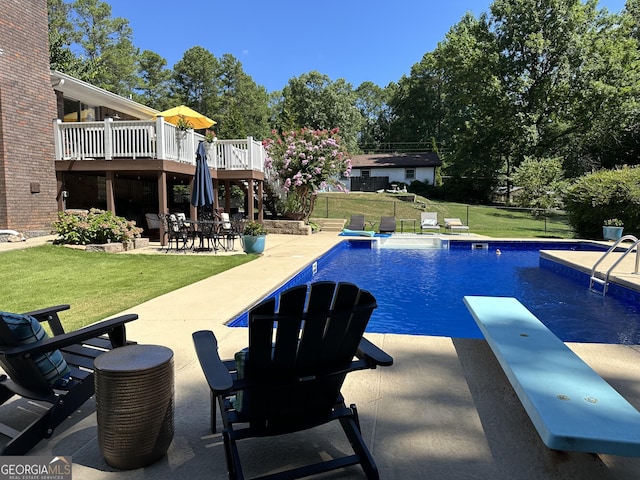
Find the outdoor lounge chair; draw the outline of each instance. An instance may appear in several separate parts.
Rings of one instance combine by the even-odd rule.
[[[357,214],[355,215],[351,215],[349,224],[344,227],[344,229],[350,230],[354,230],[356,231],[365,229],[365,217],[366,216]]]
[[[440,227],[437,216],[437,212],[421,212],[421,221],[420,225],[421,231],[425,231],[423,230],[438,232],[440,231]]]
[[[469,232],[469,227],[463,224],[459,218],[444,218],[445,226],[445,230],[453,232]]]
[[[134,313],[103,321],[69,333],[65,333],[57,312],[69,309],[69,305],[60,305],[22,314],[0,313],[0,365],[6,374],[0,377],[0,455],[24,455],[41,440],[52,436],[54,429],[89,399],[94,393],[94,381],[93,362],[96,357],[113,348],[127,345],[125,324],[138,318]],[[53,335],[49,337],[42,326],[41,322],[47,322]],[[15,395],[23,398],[7,403]]]
[[[228,472],[231,479],[244,478],[236,442],[241,439],[279,435],[309,429],[338,419],[354,451],[354,454],[292,469],[268,478],[298,478],[360,464],[369,479],[379,479],[377,468],[362,438],[355,404],[347,407],[340,391],[346,375],[353,371],[392,365],[394,359],[361,336],[377,303],[369,292],[350,283],[319,282],[293,287],[281,293],[277,310],[275,297],[266,300],[249,310],[249,347],[235,354],[235,360],[220,361],[216,338],[211,331],[200,331],[193,334],[196,352],[212,393],[211,428],[215,434],[216,399],[219,404],[223,427],[223,435]]]
[[[381,233],[392,233],[396,231],[396,220],[395,216],[382,216],[380,220],[379,231]]]

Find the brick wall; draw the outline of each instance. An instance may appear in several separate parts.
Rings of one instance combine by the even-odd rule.
[[[56,116],[56,97],[50,83],[49,68],[47,0],[2,0],[2,10],[0,16],[0,96],[0,229],[13,229],[27,234],[48,233],[57,213],[53,133],[53,120]]]

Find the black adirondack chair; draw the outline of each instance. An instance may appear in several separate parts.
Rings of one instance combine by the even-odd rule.
[[[280,295],[278,310],[274,298],[263,301],[249,311],[249,347],[236,355],[235,360],[221,361],[218,354],[216,337],[208,330],[193,333],[196,352],[212,392],[211,429],[215,432],[217,400],[221,412],[223,435],[229,479],[244,479],[236,441],[243,439],[278,435],[304,430],[338,420],[353,448],[354,454],[278,473],[268,478],[298,478],[360,464],[369,480],[379,478],[376,465],[361,435],[356,405],[347,406],[340,392],[345,376],[352,371],[392,365],[394,359],[361,336],[377,303],[369,292],[349,283],[317,282],[288,289]]]
[[[16,341],[13,332],[5,322],[0,319],[0,365],[6,374],[0,376],[0,405],[10,410],[11,405],[5,403],[15,395],[28,399],[39,406],[29,410],[27,424],[18,427],[12,424],[12,416],[8,411],[6,420],[0,417],[0,437],[8,441],[0,441],[0,455],[24,455],[41,440],[52,436],[54,429],[90,398],[94,393],[93,360],[99,355],[113,348],[128,344],[126,337],[125,324],[138,318],[134,313],[103,321],[66,334],[57,313],[69,309],[69,305],[60,305],[26,313],[41,322],[48,322],[52,336],[37,342],[21,345]],[[34,358],[57,350],[61,352],[71,371],[69,382],[65,386],[51,385],[36,364]]]

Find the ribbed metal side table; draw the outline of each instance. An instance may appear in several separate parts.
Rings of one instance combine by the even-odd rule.
[[[151,464],[165,455],[173,438],[174,430],[174,390],[173,351],[167,347],[154,345],[131,345],[114,349],[101,355],[94,360],[95,376],[95,397],[97,413],[98,435],[99,447],[109,466],[121,469],[135,469]]]

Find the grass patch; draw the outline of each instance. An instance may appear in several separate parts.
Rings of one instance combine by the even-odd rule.
[[[416,219],[417,230],[419,231],[420,213],[424,211],[437,212],[439,221],[443,226],[445,217],[457,217],[470,226],[470,232],[494,237],[559,238],[574,238],[574,233],[563,213],[557,213],[543,217],[537,217],[527,210],[514,208],[471,205],[433,200],[415,195],[415,201],[401,201],[396,194],[380,194],[352,192],[348,194],[338,193],[323,193],[318,195],[313,213],[314,218],[343,218],[348,220],[352,214],[364,214],[366,220],[379,222],[381,216],[396,216],[397,228],[400,232],[400,219]],[[404,222],[404,232],[413,227],[411,222]]]
[[[118,255],[100,252],[90,252],[58,246],[46,245],[1,253],[2,267],[0,271],[0,296],[3,302],[1,308],[7,311],[22,312],[59,304],[70,304],[72,309],[62,314],[66,330],[73,330],[110,316],[156,297],[245,263],[255,259],[256,255],[211,256],[153,255]]]

